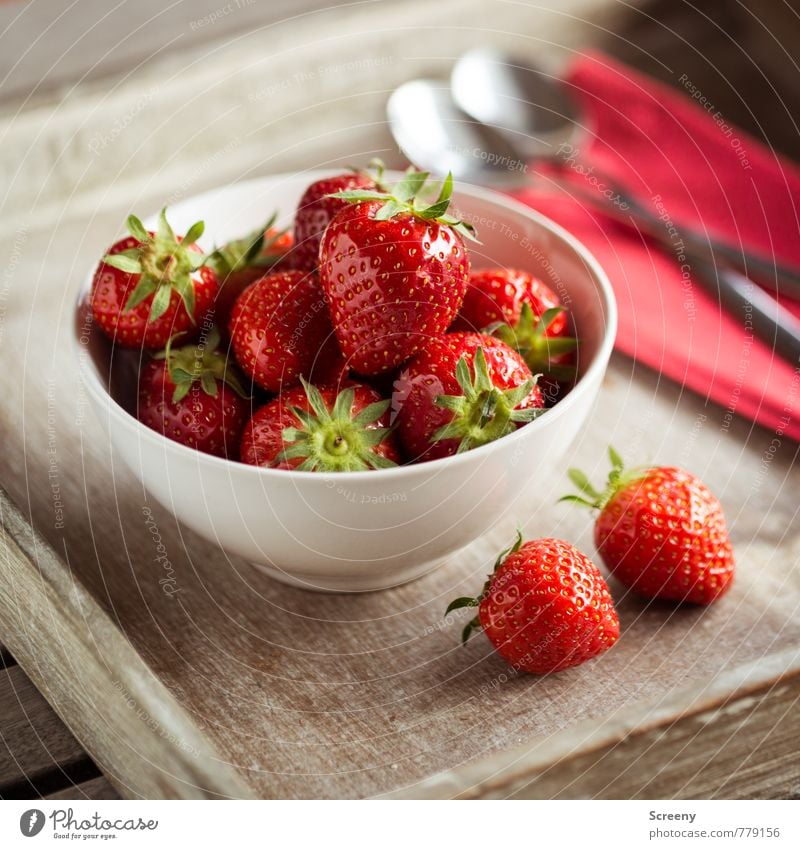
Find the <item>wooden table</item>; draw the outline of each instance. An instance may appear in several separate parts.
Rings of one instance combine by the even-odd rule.
[[[257,128],[235,111],[200,135],[188,130],[185,155],[162,163],[147,143],[154,129],[197,82],[171,82],[153,104],[137,111],[137,100],[161,72],[119,89],[113,106],[101,85],[61,103],[58,96],[30,107],[30,114],[1,116],[8,144],[32,168],[25,183],[14,175],[8,194],[19,206],[5,209],[3,256],[14,286],[3,290],[4,344],[31,346],[29,316],[48,315],[63,347],[70,327],[64,316],[84,265],[103,248],[108,236],[107,220],[121,221],[132,203],[141,210],[221,182],[271,170],[288,170],[339,159],[345,151],[392,153],[384,128],[377,125],[387,90],[404,78],[449,65],[435,29],[420,34],[411,57],[380,63],[392,48],[395,22],[390,9],[384,18],[385,34],[373,39],[369,86],[355,94],[342,74],[319,75],[303,92],[314,99],[349,97],[347,118],[337,109],[297,114],[297,88],[264,94],[264,80],[291,80],[297,66],[291,51],[264,59],[262,45],[253,39],[234,48],[245,81],[207,67],[207,109],[221,113],[238,93],[252,110],[268,102],[271,110]],[[724,683],[734,695],[729,703],[707,711],[685,691],[661,704],[671,719],[666,727],[653,715],[650,727],[622,714],[596,737],[596,747],[571,756],[556,734],[518,779],[511,760],[497,765],[504,779],[493,786],[482,773],[472,776],[479,795],[643,795],[800,797],[798,752],[800,679],[794,672],[773,685],[752,670]],[[734,512],[735,536],[751,567],[743,580],[756,582],[753,570],[782,552],[789,572],[798,562],[796,446],[784,442],[770,454],[771,435],[737,420],[719,432],[724,414],[617,356],[610,370],[603,397],[637,418],[619,429],[628,452],[655,451],[658,458],[689,464],[710,477]],[[111,798],[116,792],[11,656],[3,650],[0,678],[0,797]],[[10,368],[2,391],[17,400],[36,394],[23,423],[20,405],[0,407],[0,420],[12,450],[0,458],[0,479],[26,517],[52,525],[52,497],[42,490],[32,449],[46,452],[49,386],[60,365],[55,347],[37,363],[43,368],[19,376]],[[498,41],[512,49],[529,46],[515,34],[542,30],[542,21],[512,4],[473,4],[475,27],[495,27]],[[557,11],[546,20],[555,41],[566,48],[596,40],[588,8],[598,5],[577,0],[572,5],[586,15],[588,25],[560,21]],[[93,160],[87,160],[86,147],[108,129],[113,116],[127,120],[131,128]],[[65,709],[30,653],[26,654],[27,670],[62,713]],[[315,42],[315,60],[333,70],[341,60],[342,48]],[[449,30],[448,50],[453,54],[472,43],[467,29]],[[297,22],[288,34],[296,45],[312,38],[315,24]],[[80,489],[96,497],[104,484],[98,462],[91,469],[101,477],[82,482]],[[455,11],[463,22],[464,2],[439,8],[442,27]],[[71,484],[75,486],[81,464],[62,456]],[[429,782],[416,788],[421,795],[437,795],[443,785]],[[619,426],[614,415],[599,416],[598,423],[610,431]],[[16,349],[1,348],[4,363],[16,367]],[[58,174],[51,174],[52,149],[61,150]],[[637,19],[636,44],[648,41]],[[553,756],[562,761],[560,770],[547,767]],[[275,115],[293,115],[284,126]],[[29,649],[17,631],[9,635]],[[763,457],[768,457],[768,472],[761,473]],[[615,735],[626,744],[608,746]],[[702,80],[699,68],[690,76]],[[651,55],[660,49],[656,38]]]
[[[51,799],[76,799],[83,798],[108,799],[119,797],[84,750],[10,655],[3,650],[0,672],[0,799],[30,798],[40,796]]]

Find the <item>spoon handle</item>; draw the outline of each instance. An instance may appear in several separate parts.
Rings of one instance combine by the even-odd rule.
[[[719,298],[729,311],[740,318],[745,328],[750,330],[787,362],[797,367],[800,362],[800,320],[751,280],[734,269],[713,265],[695,259],[695,272]]]
[[[678,236],[675,240],[668,232],[668,227],[660,217],[629,194],[611,178],[595,169],[594,173],[598,179],[608,190],[611,197],[607,197],[579,184],[556,177],[554,181],[570,192],[576,191],[591,204],[609,216],[629,226],[635,226],[674,250],[679,240],[697,258],[701,258],[713,265],[722,259],[745,274],[756,273],[766,286],[775,292],[800,301],[800,270],[785,265],[749,250],[742,249],[724,241],[709,237],[682,225],[677,229]]]
[[[556,180],[568,191],[576,189],[599,209],[630,227],[637,227],[652,237],[673,256],[679,244],[686,263],[697,278],[726,310],[741,320],[743,325],[783,359],[796,367],[800,363],[800,320],[746,276],[715,257],[712,247],[705,240],[698,244],[681,230],[675,240],[662,220],[621,193],[616,202],[601,197],[594,192],[577,187],[570,181]]]

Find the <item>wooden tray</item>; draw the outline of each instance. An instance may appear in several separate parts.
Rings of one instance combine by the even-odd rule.
[[[52,338],[29,338],[27,311],[8,313],[5,330],[27,361],[25,369],[5,369],[2,383],[7,447],[0,460],[0,474],[12,500],[2,500],[3,562],[0,583],[0,638],[120,792],[124,796],[361,797],[380,795],[441,796],[605,796],[788,795],[799,783],[797,762],[800,632],[798,555],[796,446],[733,420],[620,358],[614,360],[599,404],[569,460],[597,478],[605,471],[605,446],[610,440],[634,460],[655,459],[684,464],[706,478],[727,506],[740,568],[734,590],[709,610],[643,603],[614,585],[625,633],[617,648],[594,663],[547,678],[512,676],[481,636],[460,648],[457,621],[441,619],[450,598],[476,589],[508,532],[501,529],[426,578],[396,590],[360,596],[325,596],[284,587],[190,534],[147,497],[113,456],[75,381],[75,368],[63,350],[71,309],[46,287],[31,292],[29,303],[46,326],[60,328]],[[590,517],[554,502],[566,487],[565,477],[542,481],[539,501],[525,518],[530,533],[562,535],[591,550]]]

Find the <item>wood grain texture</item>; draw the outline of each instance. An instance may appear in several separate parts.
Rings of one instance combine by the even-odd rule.
[[[70,727],[81,745],[70,739],[69,745],[82,756],[80,745],[89,750],[113,782],[117,782],[124,795],[188,797],[248,795],[248,790],[226,766],[196,730],[184,712],[82,586],[73,581],[64,561],[28,526],[4,494],[0,493],[0,520],[3,581],[0,585],[0,622],[9,627],[6,640],[40,690],[58,713],[68,715]],[[126,769],[132,758],[138,769]]]
[[[79,800],[83,799],[102,800],[111,800],[118,799],[119,795],[112,785],[103,777],[99,777],[63,789],[57,792],[50,794],[46,797],[49,801]]]
[[[66,783],[92,767],[84,750],[46,702],[18,665],[0,671],[0,798],[27,797],[46,791],[47,787]]]
[[[800,721],[800,651],[793,649],[721,674],[711,681],[668,693],[658,704],[630,706],[609,715],[599,722],[581,723],[544,741],[536,741],[512,748],[451,774],[438,775],[395,795],[434,798],[644,798],[789,798],[800,793],[800,767],[796,744]],[[578,750],[575,740],[584,734],[584,741]]]

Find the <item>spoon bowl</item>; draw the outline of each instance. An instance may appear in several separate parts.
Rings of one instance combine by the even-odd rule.
[[[450,171],[456,180],[511,190],[527,184],[525,160],[504,136],[491,127],[473,119],[454,103],[447,81],[420,79],[404,84],[394,91],[387,104],[387,113],[392,133],[397,143],[408,159],[422,169],[441,175]]]
[[[527,158],[554,158],[565,144],[573,144],[580,135],[578,124],[579,111],[563,84],[554,76],[532,65],[524,65],[492,48],[478,48],[467,53],[458,60],[453,69],[451,79],[452,98],[459,108],[474,119],[492,127]]]

